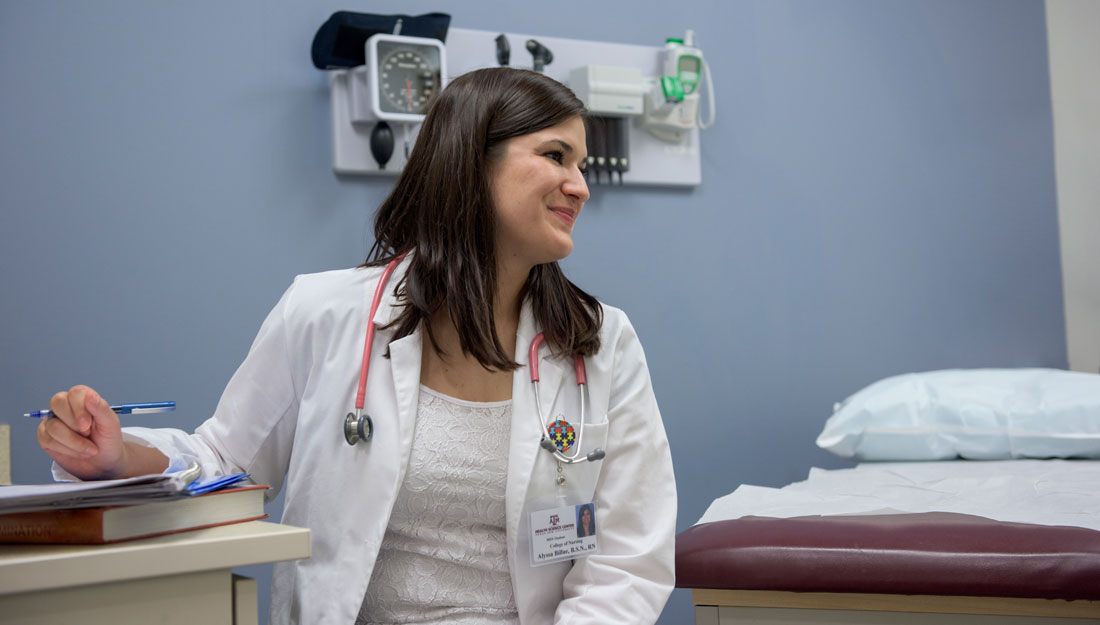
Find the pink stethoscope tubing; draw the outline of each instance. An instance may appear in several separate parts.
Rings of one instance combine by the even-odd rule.
[[[354,446],[360,441],[369,442],[373,435],[373,423],[369,415],[364,413],[366,384],[375,329],[373,320],[381,301],[385,286],[394,270],[404,258],[403,254],[393,259],[384,269],[374,294],[370,308],[354,411],[346,415],[343,429],[346,442]],[[538,350],[544,340],[544,334],[540,332],[533,339],[529,349],[529,368],[536,399],[537,417],[542,435],[540,446],[553,454],[558,461],[568,464],[599,460],[605,456],[604,450],[596,449],[583,457],[579,457],[585,424],[586,374],[583,356],[574,353],[574,364],[577,381],[581,393],[580,402],[580,421],[576,449],[572,456],[565,456],[546,435],[547,422],[544,417],[539,392],[539,367]]]
[[[373,423],[369,415],[364,414],[365,392],[375,328],[373,321],[384,292],[384,287],[394,270],[406,255],[402,254],[393,259],[385,268],[374,293],[369,313],[360,374],[357,390],[354,412],[350,412],[345,416],[344,431],[345,439],[349,445],[355,445],[361,440],[366,442],[370,441],[373,435]]]

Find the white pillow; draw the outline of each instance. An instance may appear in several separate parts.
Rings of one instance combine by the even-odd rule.
[[[1043,458],[1100,458],[1100,375],[1051,369],[978,369],[974,370],[948,370],[900,375],[877,381],[836,405],[816,444],[840,456],[864,460],[908,461],[913,460]]]

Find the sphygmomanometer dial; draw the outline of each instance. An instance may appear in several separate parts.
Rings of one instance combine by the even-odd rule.
[[[379,88],[384,100],[383,109],[403,113],[424,114],[430,99],[437,91],[437,71],[432,69],[428,61],[421,52],[414,50],[399,50],[391,52],[381,60]]]
[[[432,99],[442,88],[444,57],[442,43],[435,39],[377,35],[368,40],[368,48],[373,47],[369,53],[373,80],[375,112],[379,118],[394,121],[421,121]]]

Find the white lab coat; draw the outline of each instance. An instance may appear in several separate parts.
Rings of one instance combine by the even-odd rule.
[[[353,409],[369,308],[382,268],[340,270],[298,277],[266,319],[246,359],[229,382],[213,416],[190,435],[180,430],[126,428],[127,438],[156,446],[169,456],[174,468],[198,460],[206,475],[244,471],[276,492],[287,478],[283,522],[312,530],[312,556],[306,560],[276,565],[272,596],[272,624],[351,624],[355,621],[407,466],[417,417],[422,341],[421,331],[391,343],[392,330],[382,330],[401,310],[394,306],[393,288],[407,268],[407,259],[392,277],[374,320],[377,329],[371,356],[365,408],[374,420],[374,440],[350,448],[341,433],[345,414]],[[586,359],[588,396],[582,455],[599,446],[607,451],[605,460],[564,467],[565,487],[556,486],[557,462],[537,444],[541,434],[527,365],[529,344],[537,331],[529,305],[524,306],[518,330],[515,360],[523,366],[515,372],[506,497],[507,553],[517,609],[522,625],[654,623],[673,586],[676,495],[670,453],[642,349],[631,324],[620,310],[605,306],[599,354]],[[532,567],[528,514],[533,510],[595,500],[600,553],[577,560]],[[542,348],[540,393],[547,415],[577,422],[579,395],[570,358],[556,359]]]

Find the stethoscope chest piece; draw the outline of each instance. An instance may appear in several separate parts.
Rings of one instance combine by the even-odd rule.
[[[364,414],[358,415],[354,412],[350,412],[346,415],[344,427],[344,435],[346,442],[350,445],[355,446],[359,441],[369,442],[373,435],[373,423],[369,415]]]

